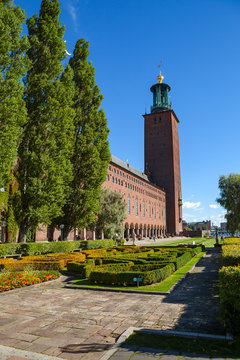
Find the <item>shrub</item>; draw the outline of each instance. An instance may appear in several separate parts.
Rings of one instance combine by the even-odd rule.
[[[19,254],[21,253],[20,248],[21,243],[8,243],[4,244],[0,244],[0,256],[6,255]]]
[[[225,238],[224,241],[224,245],[231,245],[235,244],[236,245],[240,245],[240,238]]]
[[[22,271],[29,267],[30,265],[32,269],[39,270],[62,270],[64,267],[64,262],[63,260],[53,261],[32,261],[25,260],[21,261],[15,261],[11,263],[5,264],[4,267],[6,270],[13,271]]]
[[[239,328],[240,320],[240,266],[236,267],[224,267],[220,270],[219,275],[220,299],[220,307],[221,317],[224,324],[232,333],[236,334],[240,334],[240,326]]]
[[[95,269],[95,265],[93,264],[84,264],[73,262],[69,262],[67,265],[67,270],[71,272],[76,273],[78,274],[80,278],[85,279],[89,277],[91,272],[91,271]]]
[[[240,245],[223,245],[222,248],[222,265],[225,266],[232,266],[240,264]]]
[[[179,257],[174,261],[173,262],[175,266],[176,270],[177,270],[187,263],[192,257],[192,256],[191,252],[187,252],[185,253]]]
[[[141,284],[144,285],[150,284],[162,281],[167,277],[174,272],[175,269],[173,264],[169,264],[161,268],[150,271],[144,271],[146,272],[140,271],[115,271],[93,270],[90,275],[90,281],[94,283],[100,283],[113,285],[132,286],[136,285],[132,278],[138,277],[142,278]]]
[[[108,248],[112,248],[114,244],[114,240],[112,239],[105,239],[103,240],[88,240],[86,244],[86,248],[89,249],[98,249],[103,248],[107,249]]]
[[[21,253],[26,256],[39,255],[41,254],[56,253],[71,252],[80,246],[80,241],[60,241],[62,242],[40,243],[20,243],[20,253]]]
[[[115,239],[115,244],[118,246],[123,246],[125,242],[125,239]]]

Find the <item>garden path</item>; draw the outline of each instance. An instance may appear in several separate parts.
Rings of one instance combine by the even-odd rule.
[[[37,355],[50,355],[58,359],[81,360],[99,360],[107,350],[111,348],[118,336],[130,326],[147,328],[183,330],[216,333],[223,333],[223,329],[218,320],[218,308],[219,300],[217,294],[217,272],[220,265],[218,249],[212,249],[200,261],[192,272],[176,289],[171,295],[145,295],[69,289],[64,288],[68,278],[63,276],[59,279],[51,282],[23,288],[0,294],[0,305],[1,309],[0,318],[0,358],[5,360],[31,359],[38,360]],[[24,354],[19,352],[19,358],[14,354],[5,358],[1,357],[1,350],[3,352],[1,345],[25,350]]]

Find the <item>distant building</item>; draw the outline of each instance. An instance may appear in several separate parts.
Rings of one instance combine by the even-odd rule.
[[[226,232],[227,230],[227,222],[222,222],[224,223],[220,223],[220,229],[222,232]]]
[[[194,222],[188,223],[188,228],[189,228],[195,231],[198,230],[207,230],[211,231],[211,220],[207,220],[207,221],[198,222]]]

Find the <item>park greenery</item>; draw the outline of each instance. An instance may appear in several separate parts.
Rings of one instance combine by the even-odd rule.
[[[99,234],[102,229],[106,238],[116,238],[123,234],[124,231],[123,226],[123,222],[126,218],[126,206],[123,195],[120,193],[115,192],[109,189],[102,188],[101,192],[100,203],[100,210],[96,222],[96,229]]]
[[[225,216],[227,220],[227,227],[229,231],[233,234],[240,229],[240,175],[231,173],[228,177],[223,175],[219,177],[219,185],[220,195],[218,199],[217,198],[218,203],[226,209],[227,213]]]
[[[6,0],[0,3],[0,24],[2,30],[0,34],[0,79],[1,85],[0,100],[0,215],[7,223],[7,241],[13,241],[19,228],[18,242],[25,242],[32,239],[39,224],[57,226],[64,224],[64,239],[73,228],[89,226],[95,222],[100,206],[101,186],[105,179],[110,158],[107,121],[104,112],[100,107],[103,98],[98,87],[95,83],[94,68],[88,60],[90,44],[83,39],[77,41],[73,56],[66,65],[66,44],[63,38],[65,29],[59,21],[60,5],[58,0],[42,0],[40,12],[27,20],[28,36],[21,36],[22,26],[25,19],[24,11],[11,0]]]
[[[140,278],[141,285],[149,285],[161,282],[190,261],[193,257],[202,252],[202,246],[197,245],[175,246],[176,247],[149,247],[139,246],[117,247],[109,250],[101,249],[85,253],[87,258],[83,263],[79,262],[70,262],[66,265],[69,271],[78,274],[79,279],[88,279],[91,284],[101,284],[112,285],[117,287],[122,286],[136,286],[136,282],[135,278]]]

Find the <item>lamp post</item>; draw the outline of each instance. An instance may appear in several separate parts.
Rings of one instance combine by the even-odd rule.
[[[60,225],[61,233],[61,241],[63,241],[63,234],[64,236],[63,232],[64,228],[64,224],[62,224]]]
[[[215,227],[215,231],[216,243],[214,245],[215,247],[219,247],[220,246],[218,236],[218,229],[219,231],[218,226]]]
[[[6,229],[7,223],[4,221],[2,221],[1,226],[1,233],[2,243],[4,243],[5,227]]]

